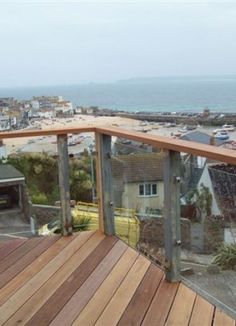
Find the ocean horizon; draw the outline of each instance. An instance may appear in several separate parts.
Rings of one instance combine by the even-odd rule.
[[[96,106],[102,108],[132,112],[140,111],[153,112],[201,112],[205,107],[214,112],[223,112],[236,113],[236,76],[198,76],[196,77],[175,77],[141,78],[135,78],[109,83],[92,83],[73,85],[65,85],[7,88],[0,88],[0,97],[14,97],[20,100],[26,100],[36,96],[62,96],[66,99],[71,101],[74,105],[83,106]]]

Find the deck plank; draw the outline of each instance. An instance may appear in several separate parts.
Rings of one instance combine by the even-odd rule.
[[[164,273],[158,268],[155,265],[151,264],[138,288],[121,318],[118,324],[119,326],[134,325],[140,325],[147,311],[155,293],[164,275]]]
[[[89,276],[96,267],[107,254],[118,240],[118,239],[112,236],[106,236],[97,247],[85,260],[71,275],[56,291],[44,305],[36,313],[28,322],[27,325],[40,326],[48,325],[60,311],[72,296],[76,292]]]
[[[23,244],[28,239],[14,239],[16,240],[7,241],[1,245],[0,250],[0,260],[4,259],[7,256],[17,248]]]
[[[180,326],[236,326],[235,321],[218,308],[208,302],[182,283],[169,283],[164,280],[163,273],[146,258],[117,238],[112,236],[108,237],[98,231],[87,231],[68,237],[42,238],[42,237],[20,240],[5,241],[0,247],[0,251],[4,256],[3,260],[4,265],[0,274],[0,286],[5,284],[0,290],[0,325],[10,326],[15,325],[40,325],[61,326],[67,325],[80,326],[111,326],[115,325],[124,326],[138,325],[151,326],[168,326],[173,325]]]
[[[5,285],[19,273],[32,262],[36,259],[46,250],[54,243],[59,239],[59,236],[51,236],[43,239],[39,244],[26,254],[18,260],[2,273],[0,275],[0,288],[1,288]]]
[[[38,238],[33,238],[29,239],[17,248],[3,259],[1,261],[0,269],[0,273],[2,273],[8,268],[12,266],[18,260],[35,247],[41,242],[43,241],[43,238],[41,237],[36,237]]]
[[[45,266],[39,273],[35,274],[33,278],[12,295],[0,308],[0,324],[6,321],[43,285],[53,274],[57,272],[73,254],[87,241],[94,232],[85,232],[87,233],[82,233],[78,236],[66,246],[64,250],[60,253]]]
[[[72,237],[62,237],[57,241],[48,249],[43,253],[34,261],[29,265],[20,273],[10,281],[10,282],[0,289],[0,305],[1,305],[22,286],[44,267],[68,245],[70,241],[74,239],[73,235]]]
[[[133,265],[136,260],[138,256],[137,252],[131,248],[128,248],[111,272],[97,291],[76,319],[73,324],[73,326],[78,326],[82,325],[91,326],[95,323],[110,300]]]
[[[148,326],[152,325],[156,325],[160,326],[164,325],[169,313],[171,307],[178,289],[179,285],[180,284],[176,283],[172,284],[163,279],[153,299],[144,319],[142,323],[142,325]]]
[[[118,241],[110,251],[104,258],[92,273],[78,290],[62,309],[50,325],[53,326],[70,325],[85,306],[108,275],[114,266],[115,266],[122,255],[127,248],[127,246],[123,241]]]
[[[24,326],[34,315],[50,298],[63,283],[64,281],[68,279],[73,272],[88,256],[97,246],[101,242],[104,237],[101,233],[95,233],[78,249],[66,262],[61,268],[56,271],[48,281],[44,283],[38,291],[34,293],[32,297],[9,319],[6,325],[10,325],[19,324],[19,319]]]
[[[187,326],[189,322],[191,315],[194,303],[196,297],[196,293],[191,290],[181,283],[178,290],[171,309],[166,323],[165,325],[168,326],[176,325]]]
[[[212,325],[212,321],[214,314],[214,306],[198,295],[197,296],[194,305],[191,318],[190,321],[189,326],[200,326],[198,325],[205,326],[210,326]]]
[[[95,325],[99,326],[110,325],[108,326],[116,325],[120,319],[124,311],[128,305],[131,299],[143,278],[147,270],[150,265],[150,261],[149,261],[144,257],[140,255],[132,267],[122,283],[106,307],[97,321]]]
[[[214,321],[213,326],[235,326],[235,322],[232,318],[228,316],[221,310],[217,308],[216,309],[214,319]]]

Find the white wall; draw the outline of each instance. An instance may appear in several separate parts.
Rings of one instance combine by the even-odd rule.
[[[208,187],[210,192],[212,195],[212,214],[215,215],[221,215],[221,212],[218,206],[216,201],[215,196],[212,185],[212,182],[209,174],[208,167],[210,165],[206,164],[204,169],[200,180],[198,184],[197,188],[199,191],[201,187],[200,186],[203,182],[204,186]]]

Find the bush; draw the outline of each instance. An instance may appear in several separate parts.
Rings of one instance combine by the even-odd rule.
[[[78,219],[73,219],[73,231],[77,232],[78,231],[85,231],[89,229],[90,223],[91,218],[89,217],[83,216],[85,217],[82,217]]]
[[[88,230],[90,225],[90,222],[91,218],[86,216],[74,218],[72,215],[72,224],[73,232],[84,231]],[[48,223],[48,229],[54,231],[52,232],[58,234],[61,233],[61,222],[59,218],[57,218]]]
[[[218,248],[217,253],[214,260],[214,263],[219,266],[223,269],[234,269],[234,268],[236,265],[236,243],[232,243],[234,244],[224,244],[220,247]]]
[[[47,196],[43,193],[37,193],[39,194],[34,194],[30,197],[32,197],[32,202],[33,204],[46,205],[48,204],[48,200]]]

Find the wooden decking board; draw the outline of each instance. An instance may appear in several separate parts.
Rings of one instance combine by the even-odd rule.
[[[118,324],[119,326],[136,325],[140,325],[146,313],[154,295],[164,275],[164,273],[158,268],[155,265],[151,264],[137,290],[131,300],[128,306],[122,316]]]
[[[0,288],[1,288],[12,279],[26,267],[38,257],[54,243],[59,239],[59,236],[52,236],[50,237],[44,238],[38,245],[28,252],[18,260],[2,273],[0,275]]]
[[[4,259],[7,256],[12,252],[18,247],[22,245],[27,239],[14,239],[16,240],[8,241],[7,242],[2,244],[0,248],[0,260]]]
[[[190,321],[189,326],[200,326],[198,325],[205,326],[211,326],[214,314],[214,306],[198,295],[197,296],[194,305],[191,318]]]
[[[91,299],[78,316],[74,322],[72,326],[79,326],[83,325],[90,326],[94,325],[96,321],[99,317],[106,306],[120,285],[138,257],[138,253],[131,248],[127,248],[126,252],[123,255],[118,262],[109,275],[104,281]]]
[[[100,262],[107,254],[118,240],[117,238],[110,236],[106,236],[102,241],[92,253],[85,260],[71,275],[57,290],[43,306],[29,321],[27,325],[34,325],[41,326],[48,325],[54,318],[72,296],[80,287],[85,281]]]
[[[106,307],[97,321],[95,325],[100,325],[102,326],[107,325],[112,326],[117,324],[121,317],[124,311],[128,305],[132,297],[144,276],[147,270],[150,265],[150,263],[147,259],[140,255],[134,264],[116,292]]]
[[[168,326],[175,325],[187,326],[191,317],[193,307],[196,296],[196,293],[191,290],[184,285],[180,284],[174,301],[167,320],[166,324],[164,324]]]
[[[236,326],[234,320],[181,283],[172,284],[165,281],[162,272],[143,256],[120,240],[114,237],[108,237],[97,231],[86,231],[70,237],[59,237],[45,239],[39,238],[37,243],[34,239],[5,241],[0,248],[0,252],[5,255],[3,261],[5,265],[0,276],[0,284],[5,284],[0,290],[0,325],[10,326],[15,325],[39,325],[64,326],[70,325],[86,326],[99,325],[103,326],[124,325],[167,326],[171,325],[180,326]],[[11,265],[5,270],[10,261]]]
[[[63,284],[66,279],[68,279],[75,269],[82,263],[104,238],[105,236],[100,233],[96,233],[89,237],[87,241],[85,237],[83,237],[84,245],[81,245],[81,248],[75,252],[73,256],[68,260],[66,262],[62,267],[58,269],[56,273],[52,275],[48,281],[44,283],[42,287],[27,301],[25,303],[8,321],[5,325],[12,325],[19,324],[19,320],[21,320],[21,324],[26,324],[33,316],[57,290],[59,286]],[[88,234],[86,231],[85,235]]]
[[[215,313],[213,326],[235,326],[235,322],[232,318],[228,316],[221,310],[216,308]]]
[[[0,273],[2,273],[8,268],[11,266],[18,260],[28,252],[38,245],[43,239],[42,237],[38,237],[36,238],[32,238],[25,242],[8,255],[2,260],[1,261],[0,269]]]
[[[61,253],[60,253],[53,259],[38,273],[33,276],[33,278],[12,295],[7,302],[4,303],[0,308],[0,324],[6,321],[43,285],[51,276],[57,272],[60,267],[64,265],[67,260],[87,241],[94,232],[87,232],[85,233],[81,233],[71,241]]]
[[[148,326],[152,325],[156,325],[160,326],[164,325],[174,300],[179,286],[179,283],[175,283],[173,284],[169,283],[163,279],[160,284],[148,310],[142,323],[142,325]]]
[[[34,261],[29,265],[26,268],[3,287],[0,290],[0,305],[1,305],[15,292],[28,281],[36,274],[54,258],[57,254],[61,252],[65,246],[69,244],[69,242],[73,240],[73,236],[67,238],[63,237],[62,237],[57,241],[48,249],[43,253]]]
[[[70,325],[82,310],[94,294],[101,284],[109,274],[112,269],[116,264],[128,246],[122,241],[118,241],[113,247],[110,251],[103,259],[92,273],[68,302],[58,314],[50,325],[55,326],[62,325],[61,320],[65,325]]]

